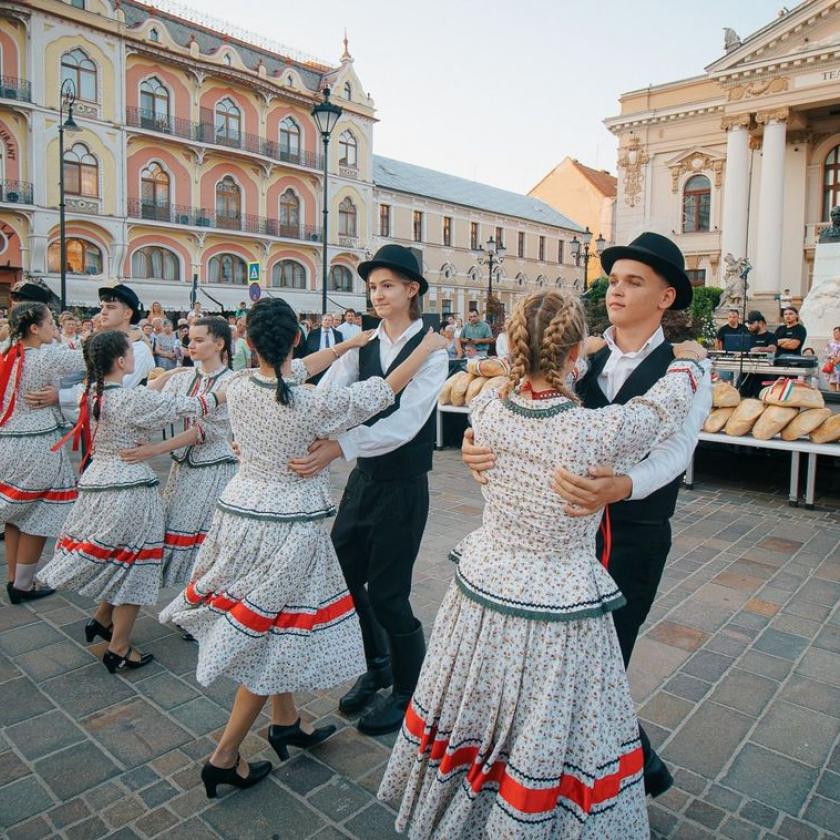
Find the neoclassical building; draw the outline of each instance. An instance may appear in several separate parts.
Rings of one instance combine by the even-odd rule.
[[[840,2],[836,0],[804,0],[744,39],[728,29],[725,54],[708,66],[702,75],[622,94],[619,114],[604,121],[619,140],[616,242],[626,242],[646,228],[673,236],[684,251],[694,282],[719,286],[725,268],[724,256],[747,257],[754,267],[750,279],[750,301],[776,315],[772,300],[787,287],[796,300],[805,296],[810,287],[814,248],[831,206],[840,203]]]

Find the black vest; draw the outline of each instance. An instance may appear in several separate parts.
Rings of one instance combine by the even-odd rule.
[[[659,523],[668,519],[674,514],[678,492],[682,479],[682,474],[668,484],[662,487],[644,499],[623,501],[609,505],[611,521],[643,523]],[[623,405],[634,397],[643,395],[665,374],[669,364],[674,358],[671,343],[663,342],[639,364],[627,379],[611,403]],[[598,379],[611,353],[608,346],[591,357],[588,371],[577,385],[576,390],[586,408],[597,409],[611,404],[601,389]]]
[[[358,457],[357,466],[360,472],[376,479],[387,480],[415,477],[428,472],[432,469],[433,453],[435,442],[435,417],[433,408],[424,424],[414,438],[391,452],[377,457]],[[408,340],[396,357],[387,371],[383,373],[380,360],[380,344],[377,337],[359,349],[359,376],[360,382],[375,376],[384,377],[404,361],[422,341],[425,332],[422,328],[418,333]],[[370,426],[398,410],[403,392],[399,392],[391,406],[365,421],[365,425]]]

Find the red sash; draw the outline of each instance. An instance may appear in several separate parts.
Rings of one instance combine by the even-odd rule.
[[[80,467],[80,473],[84,471],[92,455],[93,436],[91,432],[91,423],[90,406],[87,391],[82,396],[79,403],[79,418],[73,428],[51,447],[51,451],[56,452],[72,438],[73,442],[72,451],[78,451],[81,443],[83,457]],[[96,398],[101,410],[101,395]]]
[[[0,397],[5,397],[13,369],[17,362],[17,369],[14,384],[7,408],[0,420],[0,426],[5,425],[12,415],[15,406],[17,393],[20,385],[23,369],[25,351],[20,342],[16,342],[6,353],[0,366]]]
[[[603,541],[601,560],[603,566],[608,569],[611,552],[611,527],[609,509],[608,504],[604,509],[604,513],[599,528]]]

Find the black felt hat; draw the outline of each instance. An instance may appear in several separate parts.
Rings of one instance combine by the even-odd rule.
[[[685,309],[691,305],[693,297],[692,285],[685,271],[685,259],[679,247],[667,237],[651,232],[645,232],[626,246],[613,246],[605,249],[600,258],[601,264],[605,274],[609,274],[614,263],[620,259],[636,260],[650,266],[666,280],[677,292],[670,309]]]
[[[419,283],[420,287],[419,294],[424,295],[428,290],[428,283],[421,273],[416,257],[409,248],[394,244],[388,244],[378,250],[371,260],[360,263],[358,270],[359,275],[366,280],[373,269],[382,267],[392,269]]]
[[[49,304],[52,298],[52,293],[49,288],[43,285],[29,282],[25,282],[11,290],[11,297],[14,302],[36,302]]]
[[[137,295],[131,288],[123,284],[117,284],[113,286],[106,286],[98,288],[98,294],[101,301],[105,297],[112,297],[122,302],[132,310],[131,324],[136,324],[140,319],[143,308]]]

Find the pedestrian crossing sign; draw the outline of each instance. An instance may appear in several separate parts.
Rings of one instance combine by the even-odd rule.
[[[258,283],[260,282],[260,262],[248,262],[248,279],[249,283],[255,282]]]

